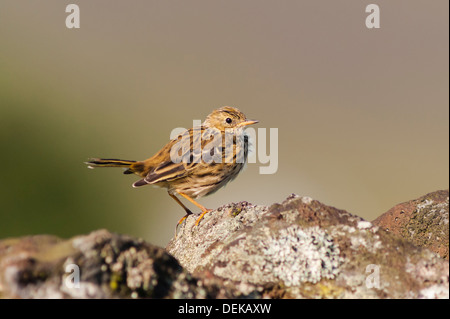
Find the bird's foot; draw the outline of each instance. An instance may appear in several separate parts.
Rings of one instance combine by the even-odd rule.
[[[199,223],[202,219],[205,214],[210,212],[214,210],[211,209],[205,209],[198,218],[195,223],[195,226],[198,226]]]
[[[185,220],[188,216],[192,214],[192,212],[187,212],[187,214],[180,219],[177,224],[175,230],[175,239],[177,236],[177,232],[178,228]]]

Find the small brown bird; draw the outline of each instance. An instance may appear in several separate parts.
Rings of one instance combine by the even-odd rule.
[[[200,208],[202,212],[195,225],[199,223],[205,214],[211,211],[193,199],[211,194],[235,178],[242,169],[247,159],[248,151],[248,138],[243,129],[248,125],[259,123],[255,120],[248,120],[244,114],[236,108],[226,106],[215,110],[209,115],[200,127],[193,127],[169,142],[158,152],[147,160],[139,161],[92,158],[87,163],[89,168],[104,167],[120,167],[127,168],[123,174],[135,174],[143,178],[134,183],[132,187],[140,187],[148,184],[166,188],[170,196],[186,211],[186,215],[178,222],[177,226],[183,222],[185,218],[193,213],[175,196],[178,194]]]

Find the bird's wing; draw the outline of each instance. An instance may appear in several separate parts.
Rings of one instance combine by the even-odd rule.
[[[143,186],[149,184],[155,184],[161,182],[168,182],[184,177],[189,174],[189,171],[195,167],[200,161],[193,158],[201,158],[201,149],[199,151],[195,150],[193,152],[193,143],[192,139],[183,140],[180,138],[171,141],[166,146],[166,147],[153,157],[158,164],[148,173],[146,177],[134,183],[133,186],[136,187]],[[174,161],[169,155],[171,152],[173,146],[176,154],[178,154]],[[185,132],[188,134],[192,129]],[[183,143],[188,143],[184,145]],[[200,154],[195,154],[199,152]]]
[[[161,182],[170,182],[177,179],[185,177],[193,171],[199,163],[205,164],[203,155],[210,155],[208,164],[213,160],[217,163],[223,163],[236,162],[236,142],[233,142],[233,151],[229,154],[232,158],[225,159],[226,152],[224,147],[225,143],[225,136],[221,131],[208,128],[201,126],[186,131],[180,137],[171,141],[158,153],[149,160],[158,164],[142,179],[133,184],[134,187],[143,186],[149,184],[155,184]],[[202,154],[206,149],[208,154]],[[174,160],[170,157],[174,155]]]
[[[146,177],[138,181],[133,184],[134,187],[143,186],[149,184],[154,184],[167,181],[168,182],[178,178],[184,177],[188,172],[185,167],[184,163],[173,163],[172,161],[168,161],[162,163],[154,169],[149,173],[148,173]]]
[[[186,175],[187,171],[185,166],[183,162],[179,163],[173,163],[171,160],[166,162],[162,163],[152,171],[145,177],[146,182],[150,184],[157,183],[163,181],[170,181],[181,177]]]

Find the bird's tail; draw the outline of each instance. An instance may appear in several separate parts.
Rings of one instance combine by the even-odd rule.
[[[110,159],[91,158],[88,162],[84,163],[88,165],[88,168],[95,169],[93,168],[102,167],[118,167],[126,168],[128,169],[124,171],[124,174],[130,174],[134,173],[139,174],[143,169],[143,167],[142,162],[134,161],[130,160]]]

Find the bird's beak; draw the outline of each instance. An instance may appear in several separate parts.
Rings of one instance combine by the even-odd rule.
[[[246,120],[246,121],[239,123],[238,127],[239,126],[242,127],[258,123],[260,121],[256,120]]]

